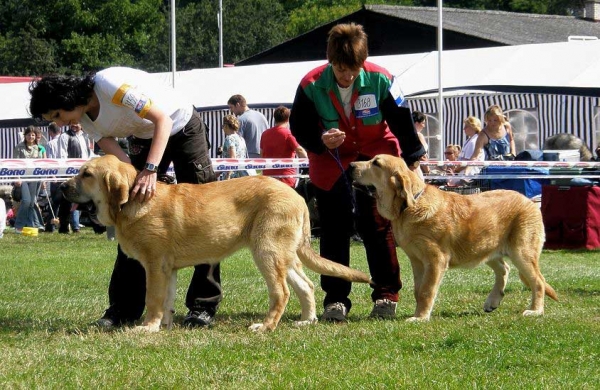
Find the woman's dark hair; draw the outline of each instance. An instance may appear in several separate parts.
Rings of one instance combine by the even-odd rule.
[[[24,130],[23,135],[23,142],[26,146],[27,145],[27,141],[26,136],[31,133],[36,133],[37,127],[33,125],[30,125]],[[33,142],[36,144],[37,144],[37,140]]]
[[[412,112],[412,118],[414,123],[423,122],[426,120],[426,115],[419,111],[417,111],[416,110]]]
[[[91,74],[83,77],[51,75],[31,82],[29,86],[29,92],[31,96],[29,111],[31,116],[36,119],[42,120],[42,115],[52,110],[56,110],[60,109],[68,111],[72,111],[78,106],[86,105],[90,99],[94,86],[94,75]]]

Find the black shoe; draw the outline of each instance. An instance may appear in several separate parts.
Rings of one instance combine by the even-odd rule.
[[[122,322],[107,316],[104,316],[96,321],[95,325],[100,328],[106,331],[111,331],[122,325]]]
[[[362,243],[363,241],[361,237],[357,234],[355,234],[351,236],[351,240],[355,242]]]
[[[96,326],[106,331],[111,331],[117,328],[121,327],[126,324],[134,324],[135,320],[124,319],[110,309],[105,312],[104,316],[97,320],[95,323]]]
[[[193,327],[206,327],[211,325],[214,321],[214,315],[209,312],[210,311],[204,310],[198,311],[189,311],[184,319],[183,324],[184,326]]]

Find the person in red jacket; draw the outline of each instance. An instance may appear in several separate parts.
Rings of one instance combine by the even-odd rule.
[[[367,36],[360,24],[338,24],[329,31],[327,49],[328,63],[311,70],[302,80],[297,90],[291,111],[290,124],[292,134],[307,151],[309,162],[309,176],[316,189],[316,196],[321,225],[320,252],[322,256],[339,263],[349,265],[350,239],[355,227],[364,242],[369,268],[375,284],[371,297],[374,302],[371,317],[394,318],[401,286],[400,271],[391,224],[377,213],[375,199],[362,191],[353,192],[348,168],[351,162],[371,159],[378,154],[401,155],[412,169],[419,169],[419,158],[426,153],[414,127],[410,110],[396,79],[384,68],[366,61],[368,54]],[[325,292],[323,321],[345,321],[351,308],[350,294],[351,283],[333,277],[321,276],[321,286]]]
[[[260,142],[261,157],[266,158],[292,158],[296,157],[303,158],[307,157],[305,150],[298,143],[295,138],[291,133],[289,127],[289,122],[290,110],[284,106],[280,106],[275,109],[274,114],[275,126],[264,131]],[[272,176],[294,188],[296,187],[297,179],[292,176],[297,174],[296,168],[286,168],[284,169],[267,169],[263,170],[263,175]],[[286,177],[276,177],[278,176],[288,176]]]

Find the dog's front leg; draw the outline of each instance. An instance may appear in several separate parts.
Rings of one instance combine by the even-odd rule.
[[[165,301],[162,320],[161,324],[167,328],[165,329],[171,330],[173,325],[174,304],[176,296],[177,274],[177,270],[173,270],[171,274],[170,282],[168,287],[167,294]]]
[[[163,317],[163,312],[167,296],[167,292],[171,279],[172,269],[162,266],[161,261],[157,261],[158,264],[151,264],[146,267],[146,315],[142,326],[135,327],[138,330],[152,332],[158,332],[160,329],[161,321]]]
[[[423,321],[429,321],[431,313],[437,294],[445,269],[443,263],[443,259],[437,259],[433,256],[428,264],[422,264],[419,260],[411,261],[415,275],[415,289],[416,307],[414,316],[407,319],[408,322]]]

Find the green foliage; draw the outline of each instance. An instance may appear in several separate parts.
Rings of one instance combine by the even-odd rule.
[[[92,325],[106,307],[108,282],[116,253],[116,242],[111,242],[85,228],[80,235],[41,234],[35,238],[8,233],[0,240],[2,269],[0,276],[0,342],[1,347],[0,383],[7,389],[45,388],[184,389],[384,389],[391,388],[440,389],[593,389],[598,388],[600,268],[598,251],[544,251],[540,267],[546,279],[558,291],[560,302],[547,300],[545,317],[525,318],[520,314],[529,301],[530,291],[521,284],[514,268],[510,272],[506,294],[501,306],[494,313],[483,313],[482,304],[494,280],[489,267],[448,271],[443,280],[431,321],[427,323],[405,323],[414,310],[412,274],[408,261],[399,249],[404,285],[397,319],[385,321],[369,319],[371,288],[354,284],[352,292],[353,307],[346,325],[320,323],[298,329],[291,324],[300,317],[298,298],[293,293],[279,327],[272,333],[254,334],[246,329],[250,324],[261,320],[269,304],[265,285],[246,249],[224,261],[222,268],[224,295],[214,326],[209,329],[187,329],[179,326],[187,309],[183,304],[192,269],[179,270],[174,330],[156,334],[134,333],[128,328],[108,333],[101,332]],[[351,266],[367,271],[363,245],[353,243]],[[318,313],[322,311],[323,294],[317,274],[306,272],[315,285]]]
[[[8,0],[0,12],[0,72],[9,75],[37,75],[57,72],[75,74],[80,74],[110,66],[133,66],[154,72],[170,70],[170,2],[159,0],[109,0],[105,1],[61,0],[54,1],[51,7],[41,0]],[[282,5],[274,0],[245,0],[241,1],[225,0],[223,4],[224,10],[224,52],[225,62],[232,63],[274,46],[285,39],[284,27],[287,17]],[[217,1],[181,1],[176,11],[177,39],[177,70],[218,66],[218,46]]]
[[[153,72],[168,71],[171,65],[170,44],[170,0],[105,0],[101,1],[77,0],[3,0],[0,9],[0,74],[20,76],[56,73],[80,74],[110,66],[133,66]],[[286,40],[357,11],[365,4],[437,6],[437,0],[307,0],[223,0],[224,18],[223,23],[224,63],[233,63],[263,51]],[[218,0],[178,0],[176,12],[177,36],[177,70],[219,66],[219,52],[217,14]],[[445,0],[444,7],[488,9],[568,15],[583,7],[583,0]]]
[[[326,24],[360,10],[365,4],[394,5],[413,5],[413,0],[339,0],[317,1],[304,1],[300,6],[291,10],[288,24],[286,28],[287,37],[292,38],[302,34],[322,25]]]

